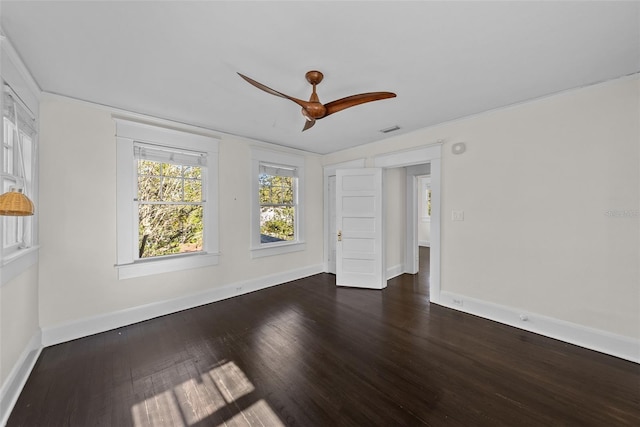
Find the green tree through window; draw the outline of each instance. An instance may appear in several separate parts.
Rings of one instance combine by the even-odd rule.
[[[267,243],[277,241],[290,241],[295,240],[295,188],[296,178],[292,176],[284,176],[261,173],[259,177],[260,226],[260,231],[263,243]]]
[[[138,225],[139,257],[144,258],[183,253],[201,251],[203,247],[203,218],[202,173],[201,167],[166,163],[149,160],[138,159]]]

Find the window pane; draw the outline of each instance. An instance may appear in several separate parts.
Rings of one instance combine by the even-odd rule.
[[[189,179],[184,181],[184,201],[193,202],[202,202],[202,182],[199,180],[193,180]]]
[[[15,128],[13,124],[6,116],[3,120],[3,172],[9,174],[13,174],[14,154],[14,130]]]
[[[276,176],[264,174],[259,175],[259,201],[261,205],[274,204],[279,204],[294,205],[294,194],[293,187],[295,178],[291,177]]]
[[[294,226],[295,208],[288,206],[282,206],[278,207],[261,207],[260,212],[260,230],[262,243],[278,241],[288,241],[295,240],[295,230]]]
[[[185,178],[190,178],[201,179],[201,167],[187,166],[183,166],[183,174]]]
[[[139,257],[143,258],[200,251],[203,247],[203,206],[185,205],[152,205],[140,204],[139,209]]]
[[[156,176],[138,176],[138,199],[141,201],[160,201],[160,178]]]
[[[164,177],[162,180],[162,200],[165,201],[178,202],[183,201],[183,186],[182,188],[183,180],[180,178],[170,178]]]
[[[166,176],[178,177],[182,176],[182,166],[180,165],[168,164],[164,163],[166,164],[162,164],[163,168],[163,175]]]
[[[147,160],[138,160],[138,175],[153,175],[160,176],[160,169],[161,165],[160,163]]]

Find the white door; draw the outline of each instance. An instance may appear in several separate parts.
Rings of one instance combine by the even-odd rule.
[[[336,274],[336,246],[337,240],[336,235],[337,231],[336,224],[336,211],[335,207],[336,195],[336,175],[332,175],[328,177],[328,208],[329,224],[328,237],[327,241],[329,242],[328,263],[328,272],[331,273]]]
[[[360,169],[337,169],[336,174],[336,222],[337,232],[335,237],[337,241],[336,252],[336,285],[344,286],[381,289],[386,287],[383,229],[382,169],[376,168],[362,168]]]

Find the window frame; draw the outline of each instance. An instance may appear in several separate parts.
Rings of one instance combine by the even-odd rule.
[[[306,250],[304,219],[305,161],[304,157],[296,154],[273,151],[260,148],[251,147],[251,215],[250,219],[251,225],[251,243],[250,250],[252,258],[256,258]],[[296,183],[294,187],[295,195],[294,240],[288,241],[262,243],[260,237],[260,222],[259,177],[261,164],[267,164],[271,166],[297,169]]]
[[[0,101],[3,131],[1,139],[2,150],[0,157],[0,194],[8,191],[10,187],[21,188],[37,207],[38,193],[37,177],[38,171],[38,134],[39,122],[37,116],[3,78],[2,82],[2,94]],[[0,217],[0,286],[16,277],[29,267],[38,261],[37,211],[33,216],[12,216]],[[14,129],[10,130],[13,134],[12,139],[13,143],[10,162],[13,170],[5,172],[5,165],[8,161],[5,157],[5,116]],[[21,237],[9,247],[4,247],[7,231],[7,224],[10,220],[15,223],[15,232],[21,231]],[[12,118],[5,114],[7,98],[11,98],[19,123],[15,123],[16,119],[15,114]],[[16,138],[18,132],[29,138],[30,148],[29,153],[25,153],[24,139],[20,137]]]
[[[116,123],[117,169],[117,260],[115,265],[119,279],[125,279],[188,269],[217,265],[219,261],[218,204],[218,159],[219,139],[215,137],[138,122],[124,118],[114,117]],[[133,147],[137,143],[153,145],[175,150],[187,150],[206,154],[208,164],[203,169],[203,197],[205,204],[203,219],[204,225],[202,251],[139,259],[138,243],[137,162]]]

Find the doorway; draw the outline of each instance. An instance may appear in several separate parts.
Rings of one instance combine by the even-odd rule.
[[[440,302],[440,201],[441,151],[442,142],[414,149],[375,156],[373,160],[373,166],[379,168],[393,168],[422,166],[426,164],[430,166],[429,174],[431,178],[431,229],[429,255],[429,293],[431,302]],[[404,266],[404,273],[414,274],[418,272],[420,259],[417,226],[417,183],[416,176],[426,175],[423,173],[407,174],[406,243]],[[331,176],[335,176],[337,169],[365,167],[365,158],[352,161],[325,166],[324,171],[324,267],[326,272],[335,273],[335,255],[331,241],[336,237],[330,226],[331,216],[329,209],[330,204],[329,185]]]

